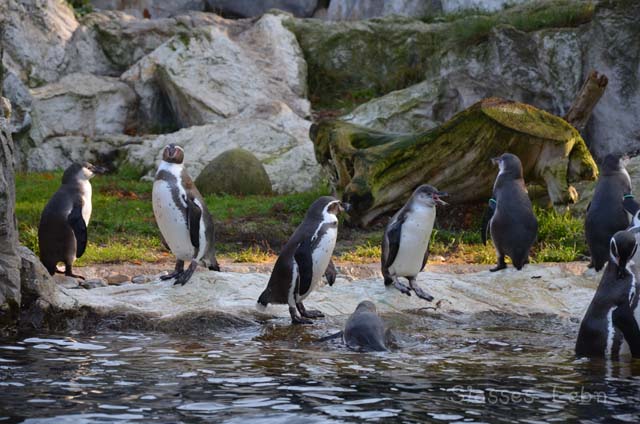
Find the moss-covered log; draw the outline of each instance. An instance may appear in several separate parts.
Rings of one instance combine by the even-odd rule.
[[[418,134],[391,134],[373,130],[336,120],[321,122],[312,126],[310,133],[317,159],[333,178],[333,183],[344,199],[354,205],[353,219],[356,224],[366,226],[379,215],[398,209],[417,185],[428,183],[451,193],[451,202],[459,203],[485,200],[490,196],[497,169],[489,162],[491,158],[510,151],[522,159],[526,182],[539,182],[545,185],[554,204],[565,204],[577,201],[578,194],[569,183],[584,179],[596,179],[597,167],[578,131],[562,119],[532,106],[497,98],[488,98],[461,112],[439,127]]]

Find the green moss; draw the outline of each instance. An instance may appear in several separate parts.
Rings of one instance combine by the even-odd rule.
[[[83,16],[93,11],[93,7],[90,0],[67,0],[67,3],[73,8],[75,16],[78,18]]]

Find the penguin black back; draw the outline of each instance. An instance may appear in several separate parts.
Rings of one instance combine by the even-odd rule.
[[[599,272],[609,258],[609,242],[612,236],[618,231],[626,229],[629,225],[630,219],[628,212],[625,208],[625,196],[631,195],[631,181],[625,167],[625,158],[619,155],[607,155],[602,163],[600,171],[601,173],[596,186],[593,197],[588,207],[585,222],[585,234],[591,257],[591,265]]]
[[[389,337],[389,333],[377,312],[375,305],[369,301],[362,301],[356,308],[356,309],[346,322],[343,337],[345,344],[351,349],[361,351],[388,351],[387,342]]]
[[[594,357],[606,357],[617,358],[620,354],[624,342],[628,343],[632,356],[640,357],[640,330],[633,314],[631,307],[637,295],[635,277],[630,268],[630,261],[637,249],[637,243],[633,234],[626,231],[619,231],[610,239],[609,250],[611,259],[607,265],[595,294],[581,323],[575,349],[577,356]]]
[[[74,163],[65,170],[60,188],[56,191],[46,205],[41,215],[38,232],[40,259],[48,271],[52,276],[56,271],[57,262],[65,262],[65,274],[69,276],[75,276],[72,271],[73,262],[84,254],[87,242],[87,227],[91,213],[91,186],[88,180],[93,177],[95,172],[102,170],[88,163],[82,164]]]
[[[524,183],[522,166],[518,157],[508,152],[493,160],[497,163],[500,170],[494,184],[493,197],[495,208],[489,222],[489,230],[498,255],[498,266],[491,271],[496,271],[506,267],[504,260],[505,255],[510,257],[515,267],[520,270],[527,261],[530,249],[537,237],[538,224]]]

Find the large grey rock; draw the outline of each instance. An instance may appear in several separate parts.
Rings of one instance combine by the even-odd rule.
[[[134,15],[139,18],[143,18],[146,10],[147,16],[152,19],[168,17],[173,15],[190,11],[204,11],[204,0],[173,0],[169,1],[165,0],[91,0],[91,4],[94,8],[106,10],[119,10]]]
[[[528,2],[533,3],[538,0],[440,0],[442,6],[442,10],[445,14],[448,13],[461,12],[467,10],[475,11],[494,12],[514,5]]]
[[[270,105],[264,105],[258,110],[249,110],[244,114],[202,126],[195,126],[145,141],[141,145],[129,145],[128,161],[137,166],[148,170],[151,176],[154,173],[161,158],[162,147],[172,142],[185,148],[185,165],[192,178],[197,178],[201,171],[210,161],[223,152],[235,148],[243,148],[250,151],[262,162],[273,185],[274,192],[295,192],[309,190],[319,183],[321,176],[321,170],[315,158],[312,144],[308,137],[310,122],[301,118],[288,108],[286,104],[276,102]]]
[[[3,29],[0,42],[4,48],[3,63],[32,88],[46,83],[55,81],[60,77],[66,66],[66,48],[79,24],[76,20],[73,11],[67,2],[58,0],[6,0],[0,3],[0,14],[3,18]]]
[[[340,21],[345,20],[358,20],[393,15],[393,14],[412,17],[419,18],[435,15],[442,12],[442,0],[331,0],[327,13],[327,19]]]
[[[216,194],[249,195],[256,194],[270,194],[272,190],[269,177],[261,162],[248,150],[239,148],[226,151],[219,155],[206,165],[194,183],[203,195]]]
[[[0,96],[0,156],[0,328],[13,324],[17,318],[21,301],[20,284],[20,269],[21,261],[18,255],[18,233],[15,212],[14,148],[9,124],[11,109],[10,104],[6,98]]]
[[[16,74],[8,70],[4,76],[4,80],[2,84],[2,94],[11,102],[12,112],[10,122],[10,131],[13,133],[21,132],[29,129],[31,125],[31,117],[30,113],[31,109],[32,97],[29,90]]]
[[[230,33],[223,27],[217,25],[200,29],[189,35],[176,36],[145,57],[122,76],[122,80],[131,84],[142,99],[141,106],[143,116],[153,117],[158,103],[168,102],[180,127],[206,124],[237,115],[248,108],[278,100],[285,103],[302,118],[310,115],[309,102],[303,97],[306,93],[306,68],[302,53],[293,35],[282,26],[282,15],[267,14],[245,31],[237,35]]]
[[[236,18],[246,18],[260,16],[272,9],[276,9],[291,13],[297,17],[311,17],[318,6],[318,0],[262,0],[258,1],[252,0],[205,0],[206,6],[206,10],[229,17]]]
[[[135,94],[131,88],[117,79],[109,77],[100,77],[89,74],[71,74],[54,83],[33,90],[32,117],[33,122],[27,141],[23,141],[21,148],[25,150],[33,146],[38,147],[50,139],[58,137],[81,137],[92,138],[98,135],[122,133],[133,120],[137,99]],[[28,169],[51,169],[31,160]]]
[[[636,150],[640,139],[640,125],[636,118],[640,113],[640,85],[639,50],[627,48],[640,42],[640,25],[636,25],[640,12],[640,2],[603,2],[598,4],[590,22],[571,28],[550,28],[529,32],[520,31],[510,26],[498,25],[489,32],[485,41],[460,41],[452,31],[465,23],[464,17],[456,23],[427,24],[399,18],[324,24],[317,21],[288,21],[300,40],[312,75],[321,84],[312,87],[314,95],[321,95],[331,89],[335,97],[343,93],[366,91],[391,93],[359,108],[345,118],[352,122],[390,131],[414,131],[438,125],[459,111],[486,97],[500,96],[527,103],[561,116],[566,113],[587,75],[594,69],[609,77],[608,87],[595,109],[584,137],[595,156],[602,159],[609,152]],[[413,80],[424,81],[397,92],[391,92],[393,88],[405,85]],[[380,44],[379,39],[389,40]]]
[[[91,314],[110,321],[117,316],[134,316],[136,325],[145,321],[150,328],[165,323],[164,329],[172,327],[170,323],[201,320],[208,316],[217,316],[228,322],[248,321],[267,318],[280,318],[287,323],[289,315],[286,305],[271,305],[263,312],[256,311],[256,299],[267,284],[270,274],[248,274],[209,272],[195,273],[188,285],[176,289],[171,281],[156,281],[146,284],[78,290],[58,289],[52,300],[46,301],[70,318],[75,314]],[[529,265],[519,272],[512,269],[499,273],[491,273],[487,270],[468,274],[425,272],[419,274],[417,283],[435,297],[439,312],[472,314],[487,311],[509,313],[520,315],[553,314],[565,318],[581,318],[594,295],[599,276],[595,273],[581,274],[587,264],[581,264],[581,270],[563,266]],[[381,277],[350,282],[340,276],[332,287],[322,286],[311,294],[305,303],[308,308],[321,309],[328,317],[351,314],[358,303],[366,299],[375,302],[381,313],[403,312],[425,308],[425,302],[414,296],[409,297],[392,288],[385,288]],[[120,320],[126,328],[126,320]]]

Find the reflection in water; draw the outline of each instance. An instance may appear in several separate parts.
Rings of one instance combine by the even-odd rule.
[[[637,362],[611,363],[574,359],[573,352],[577,323],[546,316],[523,317],[486,313],[475,315],[396,314],[384,317],[399,335],[400,349],[393,352],[366,354],[347,351],[338,340],[320,344],[313,341],[338,330],[344,321],[335,317],[315,326],[290,327],[285,320],[205,335],[170,335],[158,333],[102,332],[95,334],[29,334],[0,340],[0,422],[59,423],[130,422],[171,422],[292,423],[381,421],[480,422],[542,422],[546,421],[609,422],[612,417],[621,422],[640,422],[640,368]]]

